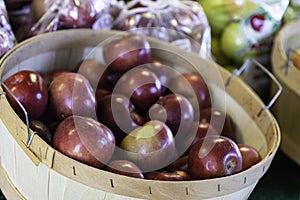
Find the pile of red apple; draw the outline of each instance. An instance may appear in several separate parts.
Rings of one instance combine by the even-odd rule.
[[[119,174],[140,178],[160,180],[195,180],[227,176],[241,171],[250,167],[261,160],[260,154],[251,146],[244,144],[238,144],[235,140],[235,134],[238,127],[228,114],[211,106],[211,100],[208,86],[201,75],[194,72],[180,73],[163,61],[153,57],[149,41],[141,35],[133,34],[126,34],[108,41],[103,46],[103,64],[92,58],[81,61],[73,70],[57,69],[44,74],[28,70],[22,70],[4,80],[6,96],[12,107],[19,116],[24,119],[24,113],[15,99],[19,101],[27,112],[30,122],[30,128],[46,142],[60,152],[87,165]]]

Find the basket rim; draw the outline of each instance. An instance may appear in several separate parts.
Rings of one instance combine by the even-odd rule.
[[[280,81],[284,85],[299,97],[300,97],[299,85],[300,79],[300,69],[296,68],[291,62],[288,62],[288,52],[289,48],[295,50],[295,48],[300,48],[300,43],[293,41],[288,40],[298,37],[300,33],[300,19],[289,22],[280,29],[276,35],[274,40],[274,44],[271,53],[271,64],[274,74]],[[287,44],[292,45],[292,47],[287,45]],[[288,69],[285,68],[288,67]]]

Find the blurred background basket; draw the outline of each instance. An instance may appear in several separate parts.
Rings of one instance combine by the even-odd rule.
[[[289,23],[284,26],[278,33],[274,41],[274,45],[272,51],[271,59],[272,65],[272,70],[277,79],[280,81],[283,88],[282,94],[276,102],[272,110],[278,122],[281,129],[282,135],[282,139],[280,147],[284,153],[288,156],[294,161],[300,165],[300,123],[298,122],[300,110],[300,70],[295,67],[289,59],[289,52],[294,51],[300,47],[300,20],[296,20]]]
[[[233,76],[228,71],[212,62],[201,58],[197,54],[191,53],[173,45],[154,39],[149,38],[150,44],[156,47],[153,51],[154,55],[170,63],[192,69],[207,70],[216,66],[224,87],[220,89],[217,84],[214,88],[213,96],[226,96],[226,108],[233,120],[237,122],[240,130],[238,140],[247,144],[252,145],[262,154],[262,161],[248,169],[237,174],[225,177],[205,180],[173,182],[144,180],[118,175],[91,167],[74,160],[60,153],[44,142],[39,136],[35,135],[29,145],[28,140],[28,128],[16,114],[8,103],[5,94],[1,95],[0,103],[1,107],[0,114],[0,138],[1,171],[5,176],[1,176],[1,181],[7,183],[1,188],[4,194],[15,191],[15,197],[22,199],[75,199],[173,199],[247,199],[260,179],[267,171],[280,144],[280,130],[276,120],[258,96],[240,78]],[[75,30],[66,30],[43,34],[29,39],[19,44],[3,57],[0,62],[1,66],[0,76],[3,81],[11,74],[19,70],[30,69],[43,73],[61,66],[74,66],[89,54],[94,47],[104,40],[120,32],[114,31],[99,31],[79,29]],[[182,57],[176,57],[169,52],[174,52]],[[34,133],[30,130],[29,136]]]

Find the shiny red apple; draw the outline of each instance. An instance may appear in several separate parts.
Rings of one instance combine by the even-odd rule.
[[[148,179],[152,180],[169,181],[187,181],[191,180],[191,178],[190,174],[186,171],[183,171],[177,170],[172,172],[158,171],[154,171],[145,173],[145,178]]]
[[[146,114],[151,105],[156,102],[159,98],[161,93],[161,84],[158,78],[155,73],[148,69],[144,68],[134,68],[121,76],[115,87],[113,92],[119,93],[124,95],[128,97],[134,105],[140,114],[142,115]]]
[[[186,155],[182,156],[177,159],[165,168],[165,171],[169,172],[180,171],[188,171],[188,157],[189,156]]]
[[[55,70],[51,70],[47,72],[44,74],[43,75],[44,81],[46,82],[47,86],[48,87],[49,87],[54,78],[55,78],[63,73],[68,72],[69,72],[69,71],[62,69],[53,69]]]
[[[142,66],[146,68],[147,68],[154,72],[159,79],[161,83],[161,95],[165,95],[163,94],[168,91],[168,88],[170,85],[171,80],[176,76],[177,72],[170,66],[162,61],[157,59],[151,58],[150,63]]]
[[[244,170],[249,168],[253,165],[261,161],[262,159],[262,158],[260,154],[254,147],[243,143],[239,143],[238,146],[239,149],[242,155],[243,162],[242,163],[242,169]]]
[[[144,179],[144,176],[140,168],[134,163],[130,161],[126,160],[114,160],[107,164],[107,165],[105,168],[107,171],[122,175],[138,178]]]
[[[104,166],[111,159],[114,152],[115,146],[115,140],[114,136],[110,130],[106,126],[95,120],[91,118],[73,115],[72,115],[61,121],[54,134],[52,142],[54,148],[67,156],[93,167],[100,168]]]
[[[98,105],[99,103],[99,101],[104,97],[107,95],[113,94],[112,93],[112,92],[108,90],[101,88],[97,88],[95,93],[95,97]]]
[[[237,145],[234,141],[229,138],[222,136],[215,135],[211,135],[203,138],[195,144],[194,144],[189,152],[188,157],[188,165],[189,171],[193,179],[206,179],[227,176],[240,172],[242,169],[242,156],[240,151]]]
[[[136,113],[135,107],[127,97],[121,94],[114,93],[105,96],[98,101],[97,117],[99,121],[107,126],[112,131],[114,135],[116,140],[116,144],[118,145],[124,137],[140,125],[144,124],[144,119]]]
[[[32,119],[29,122],[30,129],[32,130],[39,136],[47,143],[50,145],[52,144],[52,139],[53,135],[51,131],[48,126],[41,121],[40,120]]]
[[[102,77],[106,67],[104,66],[96,60],[94,59],[87,59],[80,61],[75,67],[75,72],[76,72],[83,75],[84,76],[88,79],[94,90],[97,88],[100,78]]]
[[[50,100],[51,109],[52,109],[57,119],[61,120],[69,116],[74,114],[76,115],[85,116],[89,117],[96,118],[96,114],[97,104],[94,91],[91,85],[87,79],[82,75],[78,73],[70,72],[66,72],[61,75],[56,77],[51,83],[49,88]]]
[[[150,45],[146,38],[143,35],[130,33],[117,38],[113,38],[103,45],[103,56],[104,60],[111,70],[116,71],[114,72],[124,73],[134,67],[148,63],[150,59],[151,55],[151,50]]]
[[[209,135],[220,135],[220,131],[219,133],[210,123],[206,121],[202,121],[198,122],[199,121],[194,121],[188,130],[185,137],[180,140],[180,142],[176,143],[177,148],[179,151],[180,152],[184,152],[184,155],[187,155],[192,146],[195,144],[200,140],[205,137]]]
[[[206,107],[210,107],[211,105],[211,98],[209,92],[208,86],[203,78],[200,74],[192,73],[184,73],[180,75],[179,75],[173,79],[172,80],[171,85],[171,89],[173,93],[183,94],[182,95],[189,99],[193,106],[195,112],[195,116],[198,116],[200,110]]]
[[[28,70],[21,70],[12,75],[7,78],[4,82],[7,88],[3,88],[6,93],[6,96],[10,104],[17,114],[22,118],[24,118],[25,114],[17,102],[13,97],[13,94],[19,102],[20,102],[27,112],[29,119],[37,119],[42,116],[46,109],[48,102],[48,89],[44,80],[42,76],[38,73],[34,71]],[[12,94],[8,91],[11,90]]]
[[[80,62],[75,68],[76,72],[81,74],[87,78],[90,82],[94,90],[97,88],[100,88],[112,91],[116,83],[120,76],[119,74],[113,72],[95,59],[85,59]]]
[[[234,140],[235,140],[236,134],[238,127],[231,117],[227,112],[217,108],[213,108],[209,107],[200,110],[200,122],[209,122],[211,126],[215,129],[222,135],[230,138]]]
[[[96,21],[98,12],[97,9],[92,1],[80,0],[76,0],[78,1],[70,1],[62,2],[60,6],[59,13],[59,23],[60,29],[71,28],[91,28],[94,22]]]
[[[168,94],[160,97],[158,101],[149,108],[146,119],[159,120],[165,123],[171,130],[174,136],[178,134],[183,134],[185,135],[187,129],[189,129],[193,122],[194,118],[194,111],[192,106],[188,99],[183,96],[179,94]]]

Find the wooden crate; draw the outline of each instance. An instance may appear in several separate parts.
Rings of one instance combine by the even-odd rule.
[[[211,78],[207,80],[212,89],[213,103],[223,103],[233,120],[237,122],[240,130],[238,140],[251,145],[258,149],[263,158],[261,162],[244,171],[231,176],[212,179],[174,182],[143,180],[119,175],[88,166],[65,156],[48,145],[38,136],[34,136],[29,146],[27,146],[28,138],[28,127],[18,117],[9,104],[4,93],[0,97],[0,147],[1,165],[7,175],[8,179],[22,196],[30,200],[41,199],[45,200],[52,199],[130,199],[243,199],[247,199],[259,180],[267,171],[279,146],[280,140],[280,130],[276,121],[272,114],[265,106],[259,97],[238,77],[233,76],[228,85],[224,85],[231,74],[223,68],[208,60],[203,59],[193,53],[187,52],[173,45],[149,38],[150,43],[153,48],[153,55],[173,64],[179,68],[183,67],[190,70],[201,70],[201,73]],[[43,73],[61,66],[74,66],[80,60],[102,49],[94,48],[109,37],[122,33],[114,31],[106,31],[82,30],[78,29],[61,31],[40,35],[20,43],[1,59],[0,75],[3,80],[16,71],[26,69],[33,69],[39,72]],[[34,133],[30,129],[30,135]],[[6,188],[2,187],[5,193]]]

